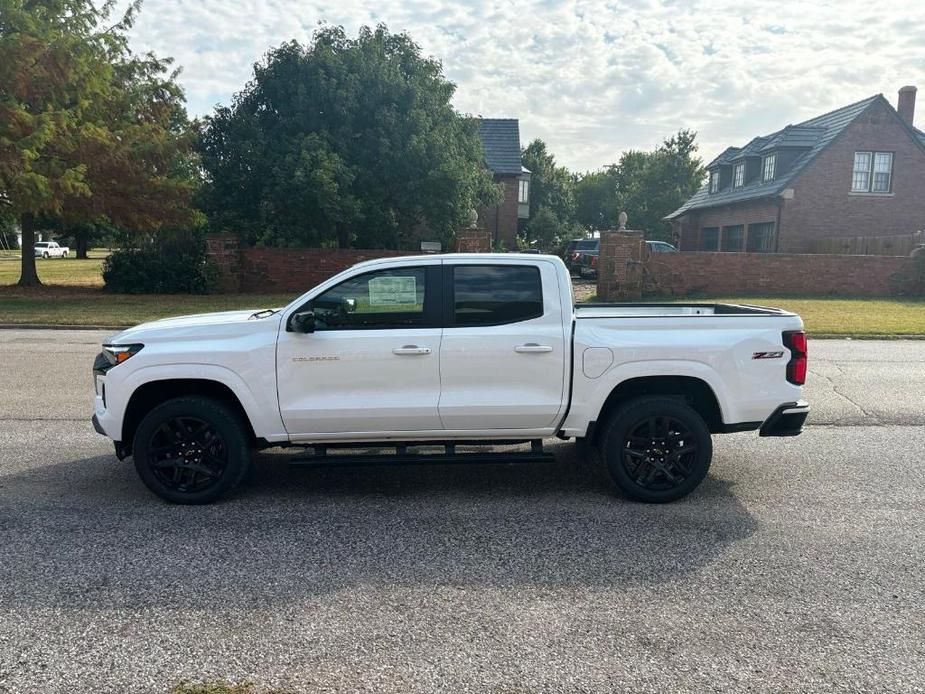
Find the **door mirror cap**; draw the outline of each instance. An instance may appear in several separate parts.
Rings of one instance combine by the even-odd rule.
[[[315,331],[315,315],[313,311],[304,311],[293,314],[290,318],[287,330],[291,332],[312,333]]]

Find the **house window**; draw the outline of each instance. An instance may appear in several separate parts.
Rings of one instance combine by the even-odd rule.
[[[719,251],[719,227],[703,227],[700,232],[700,241],[698,250],[703,251]]]
[[[518,202],[524,204],[529,203],[529,181],[525,180],[520,180],[519,185]]]
[[[744,185],[745,181],[745,163],[741,163],[734,166],[734,187],[740,187]]]
[[[771,154],[764,157],[763,164],[763,168],[762,181],[768,181],[773,180],[775,176],[776,160],[776,154]]]
[[[759,253],[769,253],[774,251],[774,238],[775,222],[764,223],[750,224],[748,228],[746,248],[748,252]]]
[[[851,190],[855,192],[865,192],[869,191],[869,183],[872,160],[872,152],[856,152],[854,158],[854,163],[852,179],[852,186]]]
[[[718,192],[719,188],[720,175],[718,171],[714,171],[710,173],[709,180],[709,192],[714,193]]]
[[[745,230],[743,225],[736,225],[732,226],[722,227],[721,251],[726,252],[741,252],[744,250]]]
[[[851,192],[889,193],[891,190],[892,176],[893,154],[889,152],[855,152],[854,161]]]
[[[891,177],[893,157],[893,153],[877,152],[874,156],[873,175],[871,189],[872,192],[880,192],[885,193],[891,191]]]

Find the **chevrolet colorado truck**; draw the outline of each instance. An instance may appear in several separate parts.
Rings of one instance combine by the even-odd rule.
[[[757,430],[764,436],[799,435],[810,408],[801,398],[807,367],[806,339],[800,317],[779,309],[745,305],[703,304],[574,304],[569,272],[560,258],[540,255],[452,254],[381,259],[361,263],[316,286],[281,309],[224,312],[166,319],[131,327],[108,340],[94,362],[96,430],[112,439],[119,459],[132,455],[143,484],[162,498],[176,503],[205,503],[221,497],[245,479],[258,449],[275,446],[304,446],[316,465],[375,458],[369,451],[382,451],[393,462],[548,459],[542,448],[543,438],[577,439],[584,449],[597,450],[617,488],[634,500],[668,502],[692,492],[707,474],[712,455],[711,434]],[[529,442],[529,450],[479,453],[478,447]]]

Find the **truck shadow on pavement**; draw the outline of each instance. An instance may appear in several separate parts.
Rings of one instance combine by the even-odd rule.
[[[555,464],[421,466],[299,470],[288,466],[289,454],[262,454],[253,483],[222,503],[198,507],[171,506],[145,491],[130,464],[118,464],[111,455],[58,463],[0,478],[0,604],[120,608],[244,608],[297,601],[359,585],[458,588],[541,586],[549,589],[625,585],[660,586],[699,570],[720,557],[729,546],[753,534],[759,526],[725,481],[710,476],[690,498],[659,507],[634,503],[615,495],[602,474],[561,446]]]

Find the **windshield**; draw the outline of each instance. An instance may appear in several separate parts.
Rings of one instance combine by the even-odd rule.
[[[50,245],[46,242],[39,242],[34,244],[36,248],[37,247],[47,247]]]
[[[596,239],[592,239],[590,240],[586,240],[578,241],[575,246],[575,250],[594,250],[598,248],[599,241]]]

